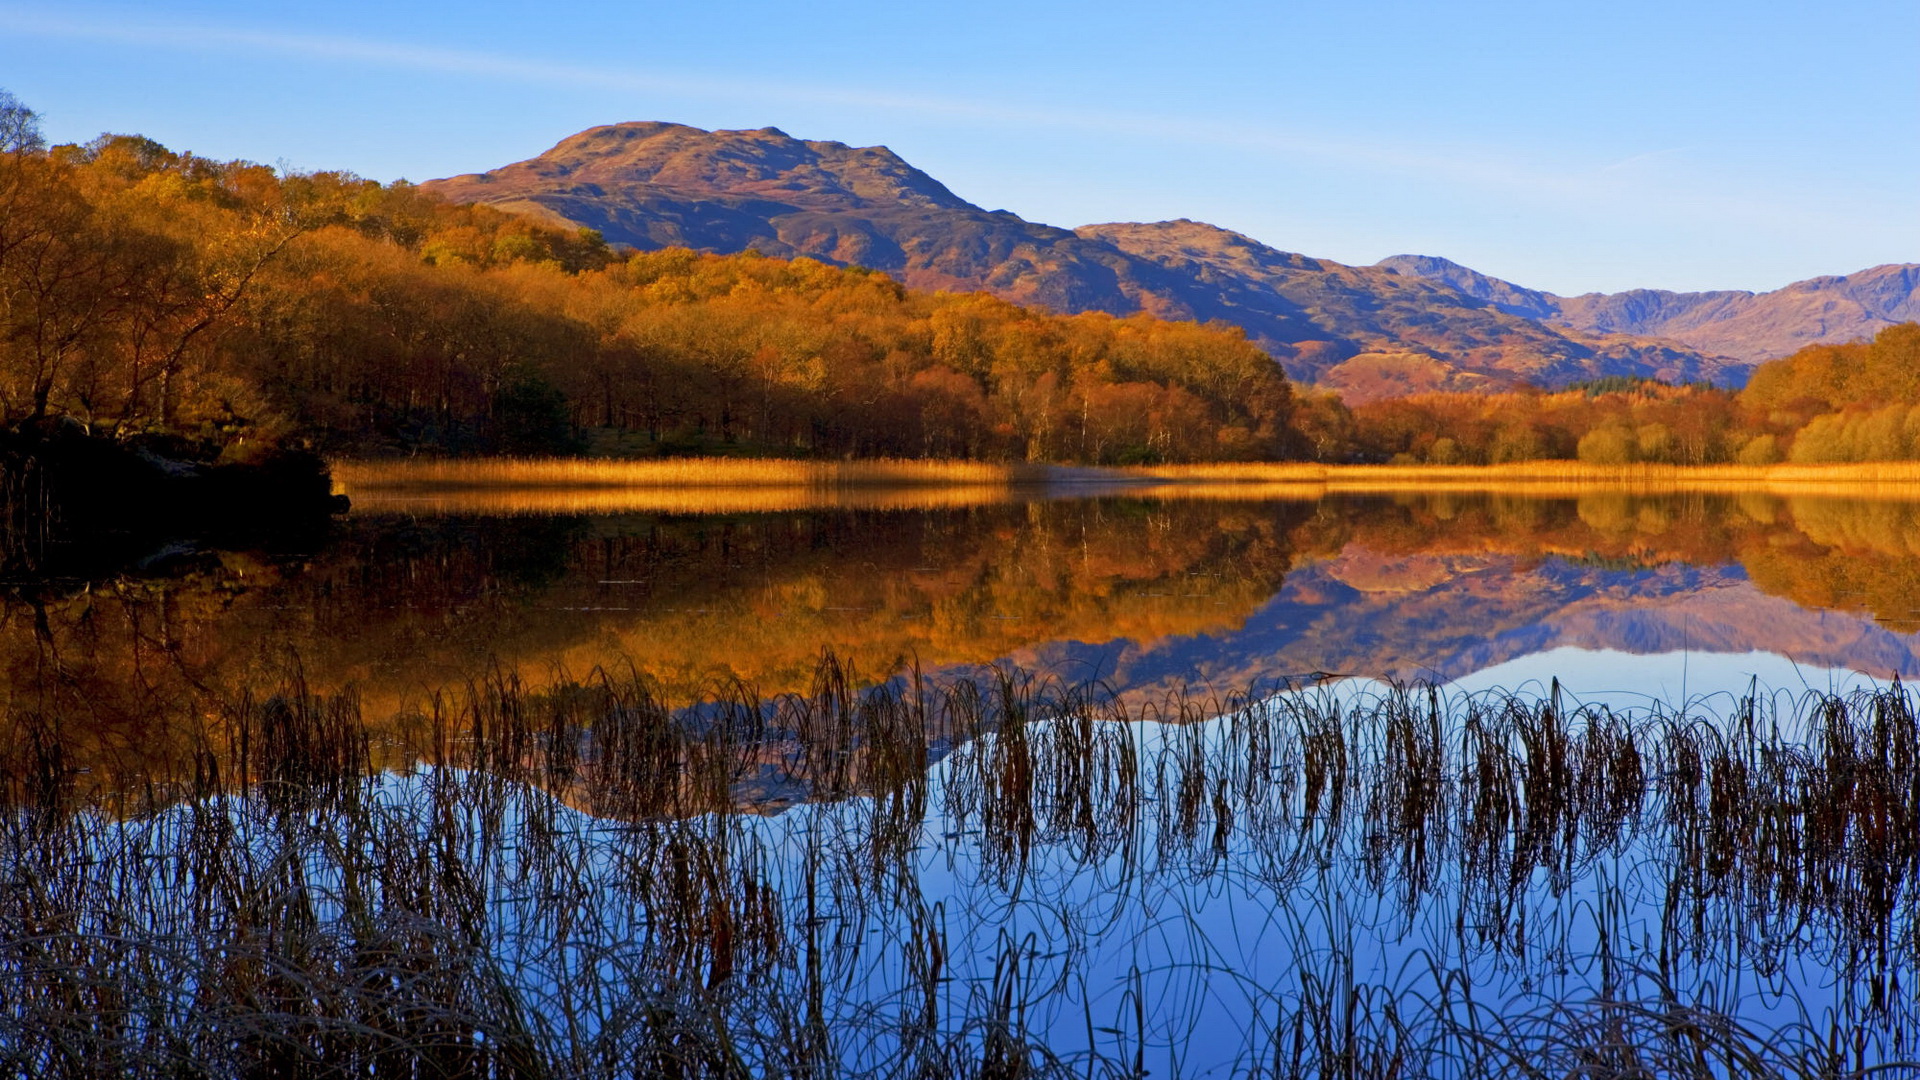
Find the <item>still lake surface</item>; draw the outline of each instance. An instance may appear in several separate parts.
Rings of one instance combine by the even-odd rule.
[[[1573,499],[1454,493],[1252,501],[1191,497],[1017,498],[940,507],[938,492],[898,492],[899,508],[838,507],[716,514],[462,512],[497,497],[365,498],[326,543],[286,554],[176,551],[137,574],[8,602],[4,633],[9,694],[45,693],[46,648],[77,685],[91,676],[104,713],[180,685],[243,682],[259,659],[292,650],[316,685],[356,684],[371,700],[392,704],[502,662],[531,682],[632,662],[681,702],[736,677],[767,693],[804,689],[824,648],[876,678],[912,662],[929,672],[1006,661],[1139,695],[1182,684],[1232,692],[1315,674],[1514,686],[1557,676],[1577,693],[1642,692],[1666,698],[1744,690],[1753,675],[1774,689],[1828,688],[1836,672],[1910,678],[1920,670],[1920,501],[1634,494],[1603,489]],[[739,502],[787,502],[786,495],[747,492]]]
[[[210,700],[266,693],[292,666],[318,692],[349,688],[373,725],[505,673],[535,694],[596,671],[638,672],[676,706],[739,692],[808,693],[824,651],[872,681],[915,668],[936,680],[979,678],[994,664],[1097,686],[1101,695],[1133,708],[1190,695],[1309,703],[1348,725],[1355,802],[1344,819],[1298,785],[1265,786],[1253,774],[1303,771],[1309,789],[1316,737],[1295,704],[1257,706],[1204,722],[1121,725],[1065,752],[1072,724],[1042,720],[1016,747],[1056,771],[1063,756],[1100,763],[1074,773],[1106,795],[1087,812],[1111,829],[1029,814],[1016,844],[995,825],[1009,746],[1005,732],[935,746],[909,813],[900,794],[859,791],[705,821],[702,842],[755,870],[780,944],[736,977],[765,987],[809,987],[836,1033],[840,1071],[886,1074],[909,1048],[907,1014],[988,1058],[1010,1024],[1067,1072],[1248,1076],[1288,1060],[1358,1060],[1356,1046],[1464,1075],[1496,1030],[1541,1054],[1584,1024],[1668,1031],[1679,1007],[1711,1010],[1758,1033],[1749,1043],[1783,1069],[1844,1033],[1837,1059],[1849,1069],[1913,1059],[1920,906],[1911,883],[1917,822],[1894,816],[1895,849],[1793,825],[1805,867],[1717,864],[1704,833],[1712,815],[1679,810],[1654,725],[1687,710],[1735,749],[1729,761],[1793,761],[1810,776],[1821,757],[1797,707],[1809,692],[1851,692],[1920,673],[1920,501],[1603,490],[1555,499],[1471,491],[1264,499],[1218,497],[1205,489],[1082,496],[930,491],[810,497],[737,492],[725,513],[610,511],[604,499],[498,494],[363,498],[324,543],[270,554],[178,551],[134,574],[15,593],[0,619],[5,704],[13,712],[86,716],[68,752],[104,788],[137,784],[143,772],[177,767]],[[1498,828],[1497,843],[1464,795],[1417,811],[1386,809],[1381,771],[1405,767],[1386,724],[1375,724],[1394,684],[1438,684],[1446,695],[1428,718],[1445,782],[1465,790],[1467,704],[1499,690],[1629,711],[1647,753],[1646,803],[1571,810],[1530,840],[1526,812]],[[535,1000],[642,980],[619,944],[669,924],[659,901],[621,885],[631,864],[657,858],[577,798],[515,794],[508,822],[533,817],[578,851],[568,923],[580,941],[556,951],[555,912],[527,904],[528,881],[551,871],[467,850],[477,879],[492,883],[488,946]],[[404,807],[436,783],[463,783],[451,770],[393,771],[369,780],[366,798]],[[174,912],[179,881],[130,871],[115,902]],[[151,830],[141,849],[160,848],[195,807],[134,816],[108,830]],[[1780,820],[1817,816],[1824,786],[1772,786]],[[1784,726],[1742,744],[1734,717],[1756,693]],[[740,997],[740,1031],[778,1010]],[[1313,1027],[1346,1022],[1349,1058]],[[328,895],[331,869],[316,855],[313,888]],[[1741,1074],[1734,1056],[1704,1070]]]

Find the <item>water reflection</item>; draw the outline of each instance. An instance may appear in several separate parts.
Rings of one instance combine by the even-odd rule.
[[[0,707],[8,713],[84,713],[97,753],[110,758],[177,744],[163,735],[296,659],[305,680],[322,689],[353,687],[374,715],[393,715],[436,694],[464,694],[474,673],[497,665],[533,686],[630,664],[681,703],[744,680],[769,693],[805,689],[824,648],[875,677],[915,664],[931,672],[1007,661],[1145,696],[1182,684],[1236,689],[1314,673],[1445,680],[1556,649],[1780,655],[1809,666],[1911,677],[1920,667],[1915,631],[1920,605],[1920,505],[1830,498],[1591,491],[1560,499],[1455,492],[1254,501],[1179,497],[1164,491],[1092,498],[1012,499],[959,507],[712,514],[355,514],[325,546],[306,554],[183,553],[142,573],[77,584],[17,586],[0,607]]]
[[[1920,739],[1907,696],[1715,703],[1713,713],[1577,711],[1539,662],[1605,662],[1644,687],[1662,656],[1772,657],[1889,677],[1920,671],[1915,505],[1829,498],[1587,491],[1566,499],[1466,492],[1249,500],[1168,492],[728,513],[360,513],[302,554],[178,551],[141,571],[87,581],[15,583],[0,614],[0,1073],[171,1075],[217,1057],[231,1075],[338,1066],[341,1071],[885,1075],[1508,1075],[1521,1064],[1555,1075],[1842,1075],[1913,1056]],[[1197,694],[1343,675],[1442,679],[1533,671],[1527,698],[1383,694],[1359,678],[1222,711]],[[1692,691],[1746,690],[1746,665],[1730,658]]]

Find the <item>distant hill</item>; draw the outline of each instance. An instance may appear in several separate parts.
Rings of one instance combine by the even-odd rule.
[[[1336,386],[1354,400],[1431,389],[1499,389],[1522,381],[1550,385],[1614,375],[1739,382],[1747,366],[1701,349],[1619,333],[1550,326],[1451,282],[1383,266],[1351,266],[1274,249],[1237,233],[1193,221],[1096,225],[1070,231],[975,206],[885,148],[796,139],[777,129],[710,131],[669,123],[627,123],[585,130],[528,161],[421,185],[454,201],[484,203],[553,223],[595,228],[611,243],[646,249],[676,246],[726,253],[751,249],[782,257],[802,256],[884,270],[914,288],[986,291],[1010,300],[1063,311],[1148,312],[1162,318],[1220,320],[1240,326],[1296,379]]]
[[[1887,264],[1847,275],[1817,277],[1765,293],[1732,290],[1688,292],[1642,289],[1613,294],[1591,293],[1569,298],[1529,289],[1434,256],[1398,255],[1374,264],[1405,275],[1449,286],[1509,313],[1588,333],[1640,335],[1663,338],[1702,351],[1730,356],[1751,364],[1787,356],[1805,345],[1842,343],[1869,338],[1888,326],[1920,319],[1920,264]]]

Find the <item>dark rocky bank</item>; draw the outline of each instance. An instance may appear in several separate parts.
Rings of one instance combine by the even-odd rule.
[[[317,454],[301,449],[276,449],[247,462],[221,462],[208,449],[184,440],[155,437],[121,440],[94,435],[72,420],[51,419],[0,430],[0,579],[13,583],[62,578],[94,578],[152,565],[180,555],[212,549],[308,550],[326,535],[332,516],[346,509],[346,497],[333,495],[327,465]]]

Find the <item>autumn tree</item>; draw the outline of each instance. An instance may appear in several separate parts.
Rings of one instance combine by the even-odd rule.
[[[188,438],[225,454],[292,437],[344,452],[536,453],[596,446],[604,452],[947,456],[1044,461],[1142,462],[1272,458],[1297,453],[1349,418],[1331,405],[1314,406],[1322,433],[1303,440],[1292,391],[1278,367],[1236,328],[1097,314],[1058,316],[977,294],[918,293],[879,273],[810,261],[673,252],[615,253],[592,231],[551,228],[483,206],[452,206],[404,184],[382,185],[343,173],[282,174],[247,162],[211,162],[136,136],[106,135],[85,145],[40,149],[26,114],[0,167],[0,419],[10,424],[64,414],[110,436]]]
[[[0,153],[10,154],[26,152],[30,153],[45,150],[45,142],[40,127],[38,115],[10,92],[0,88]]]
[[[1920,324],[1906,323],[1884,328],[1871,341],[1806,347],[1792,355],[1757,367],[1739,398],[1748,411],[1747,428],[1788,444],[1787,457],[1799,463],[1909,459],[1920,455],[1909,419],[1913,406],[1920,406]]]

